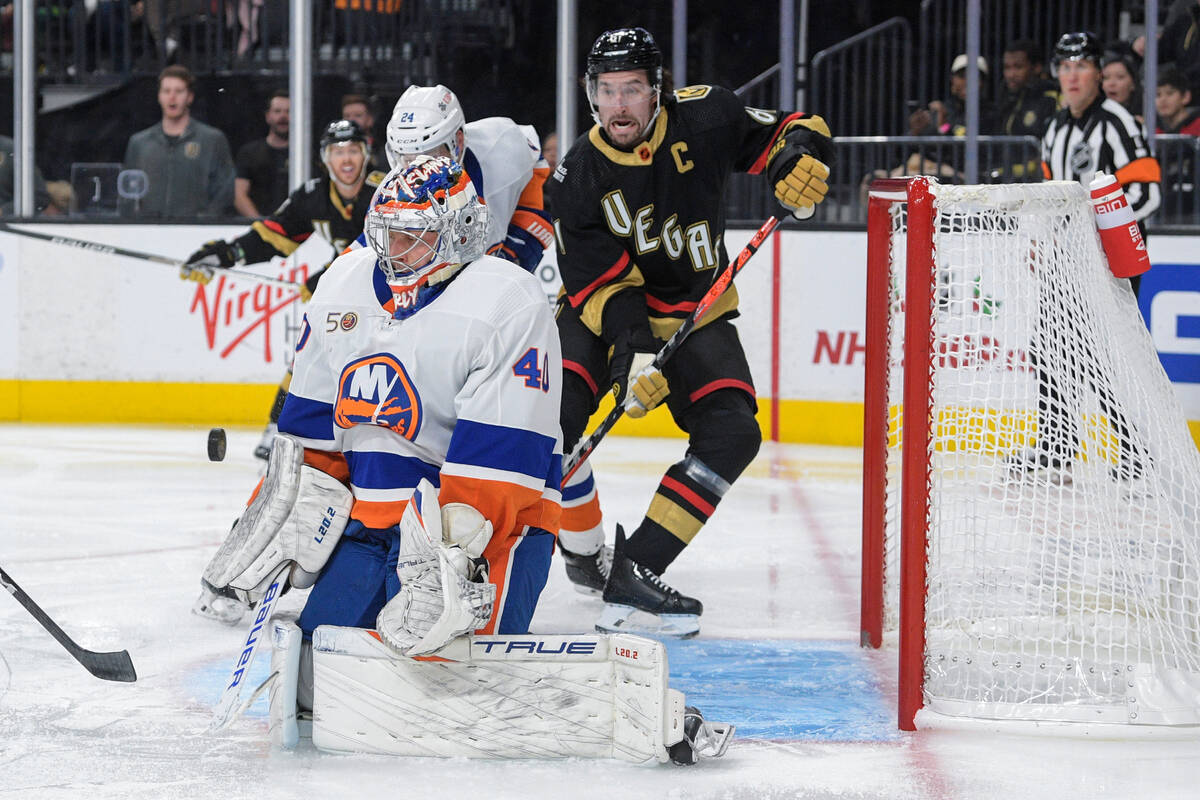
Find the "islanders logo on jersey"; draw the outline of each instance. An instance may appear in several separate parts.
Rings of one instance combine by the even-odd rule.
[[[344,429],[357,424],[377,425],[387,427],[406,439],[414,440],[418,433],[422,420],[421,402],[413,384],[402,364],[393,355],[380,353],[364,357],[351,362],[343,369],[339,379],[338,394],[334,410],[335,424]]]

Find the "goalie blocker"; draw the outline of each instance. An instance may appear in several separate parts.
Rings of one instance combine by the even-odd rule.
[[[399,657],[373,630],[320,626],[314,632],[310,659],[300,657],[305,645],[294,622],[280,618],[274,622],[272,670],[278,673],[270,697],[270,727],[273,744],[288,750],[308,735],[319,750],[413,756],[516,758],[609,757],[635,762],[694,763],[702,757],[723,756],[735,726],[705,721],[698,710],[685,706],[683,694],[668,687],[667,653],[659,642],[628,635],[470,635],[457,638],[429,657]],[[312,686],[312,714],[297,712],[297,686]],[[298,675],[309,662],[312,676]]]

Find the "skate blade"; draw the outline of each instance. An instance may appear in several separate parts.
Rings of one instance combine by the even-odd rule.
[[[601,597],[603,593],[602,590],[580,584],[572,583],[572,587],[576,592],[586,596],[595,597]]]
[[[699,632],[699,615],[675,614],[664,614],[658,615],[642,611],[630,606],[610,603],[606,605],[595,625],[597,631],[603,633],[630,633],[642,635],[684,639],[696,636]]]

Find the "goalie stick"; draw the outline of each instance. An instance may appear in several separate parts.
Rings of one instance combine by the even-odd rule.
[[[67,635],[41,608],[35,601],[26,594],[4,570],[0,567],[0,585],[7,591],[82,665],[94,676],[106,680],[125,682],[134,682],[138,678],[129,653],[125,650],[114,652],[97,652],[82,648]]]
[[[17,228],[7,223],[0,222],[0,231],[85,250],[106,255],[115,255],[180,268],[186,266],[185,262],[179,259],[93,242],[55,234],[49,234]],[[222,269],[221,273],[252,282],[293,290],[299,293],[305,289],[303,284],[235,269]]]
[[[771,216],[762,225],[747,244],[717,277],[690,315],[656,355],[652,363],[653,368],[660,369],[674,353],[716,301],[732,285],[732,281],[780,222],[775,216]],[[563,486],[625,412],[627,405],[617,405],[588,437],[579,442],[563,466]]]
[[[293,562],[289,561],[278,567],[268,580],[266,593],[258,605],[255,615],[217,707],[209,730],[216,732],[229,726],[245,709],[248,704],[238,705],[251,667],[259,647],[268,634],[267,625],[275,604],[282,592],[284,582]]]

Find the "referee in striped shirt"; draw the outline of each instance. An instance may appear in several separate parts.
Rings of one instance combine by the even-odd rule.
[[[1065,105],[1050,121],[1042,145],[1043,173],[1047,180],[1077,180],[1087,186],[1098,171],[1114,175],[1123,188],[1144,235],[1144,219],[1160,206],[1160,166],[1148,149],[1144,128],[1127,110],[1101,93],[1101,60],[1103,48],[1094,33],[1065,33],[1056,44],[1053,62]],[[1078,359],[1077,343],[1094,338],[1086,332],[1086,322],[1069,314],[1056,315],[1057,323],[1047,324],[1048,313],[1038,317],[1029,356],[1038,378],[1037,436],[1033,450],[1010,457],[1009,470],[1019,480],[1033,479],[1062,484],[1072,482],[1071,468],[1080,447],[1080,410],[1086,406],[1085,393],[1093,393],[1118,442],[1118,454],[1110,475],[1116,482],[1140,478],[1145,464],[1144,450],[1103,375],[1090,374]],[[1069,299],[1074,290],[1069,282],[1038,281],[1039,308],[1048,309]],[[1139,279],[1133,277],[1130,287],[1137,293]]]
[[[1101,89],[1101,58],[1104,50],[1097,36],[1089,32],[1065,33],[1057,42],[1052,63],[1056,72],[1065,106],[1051,119],[1042,143],[1043,174],[1047,180],[1077,180],[1087,187],[1097,172],[1113,173],[1123,189],[1144,236],[1144,220],[1161,204],[1160,165],[1150,153],[1144,126],[1119,103],[1106,98]],[[1136,295],[1139,280],[1133,277],[1131,284]]]

